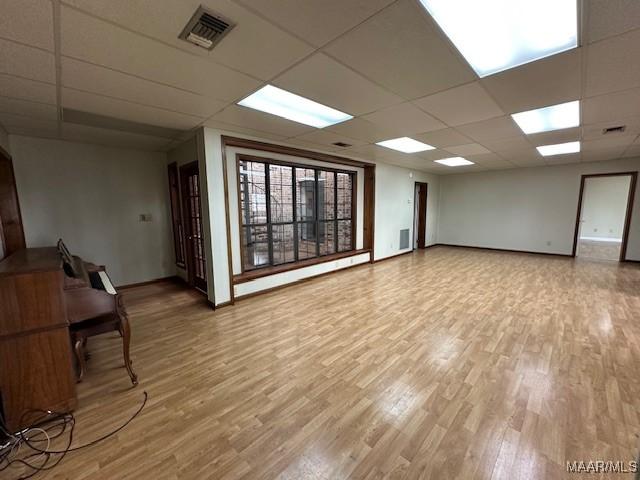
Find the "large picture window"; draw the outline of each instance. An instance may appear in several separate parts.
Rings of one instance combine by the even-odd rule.
[[[355,250],[354,193],[355,173],[325,168],[287,164],[270,160],[238,156],[238,184],[243,272],[263,267],[280,265]]]

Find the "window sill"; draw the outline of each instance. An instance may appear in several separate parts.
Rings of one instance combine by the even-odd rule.
[[[261,268],[249,271],[233,276],[233,281],[234,285],[251,281],[260,278],[276,274],[290,271],[341,259],[368,253],[370,253],[370,249],[361,249],[359,250],[353,250],[329,255],[300,261],[293,263],[286,264]]]

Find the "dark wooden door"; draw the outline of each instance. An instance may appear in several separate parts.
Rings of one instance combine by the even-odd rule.
[[[427,198],[428,184],[424,183],[416,182],[416,188],[418,191],[418,219],[417,224],[418,232],[417,247],[423,249],[426,245],[426,222]]]
[[[22,223],[14,174],[11,158],[0,148],[0,260],[3,256],[7,256],[16,251],[25,248],[25,240]]]
[[[206,262],[204,244],[204,231],[202,223],[199,174],[198,163],[194,162],[180,167],[181,191],[184,216],[184,226],[186,238],[186,264],[188,275],[188,280],[191,285],[205,292],[207,291]]]

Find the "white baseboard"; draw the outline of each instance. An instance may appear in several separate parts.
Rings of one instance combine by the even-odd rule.
[[[581,235],[580,240],[598,241],[603,242],[622,243],[622,239],[621,238],[617,238],[597,237],[582,237]]]

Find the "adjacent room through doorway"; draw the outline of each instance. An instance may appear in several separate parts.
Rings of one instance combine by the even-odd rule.
[[[598,260],[623,261],[625,257],[627,235],[630,221],[630,207],[633,202],[633,195],[637,173],[619,173],[620,174],[584,175],[582,178],[579,209],[576,228],[576,243],[574,252],[577,257]]]

